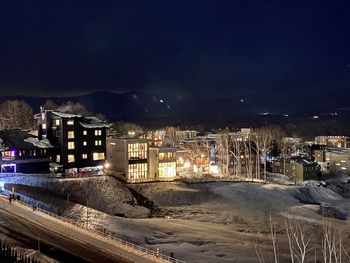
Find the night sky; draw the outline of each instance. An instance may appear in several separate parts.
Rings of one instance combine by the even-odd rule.
[[[220,96],[242,95],[262,91],[293,89],[297,92],[308,87],[332,88],[339,83],[347,83],[350,79],[350,1],[263,1],[259,0],[225,1],[214,0],[156,1],[88,1],[12,1],[0,1],[0,93],[5,94],[24,94],[46,96],[76,95],[101,90],[120,92],[134,90],[187,96],[197,93]]]

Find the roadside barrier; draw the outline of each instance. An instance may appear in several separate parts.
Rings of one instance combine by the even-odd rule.
[[[167,262],[178,263],[184,263],[186,262],[159,252],[159,249],[155,250],[152,250],[132,243],[122,239],[114,236],[111,232],[106,229],[102,228],[99,230],[90,227],[84,224],[82,224],[73,220],[47,211],[38,207],[32,206],[26,203],[16,199],[15,203],[19,203],[25,206],[34,210],[35,211],[39,211],[45,214],[67,223],[71,224],[75,226],[86,230],[91,231],[95,234],[102,236],[110,240],[114,241],[127,247],[138,251],[154,257],[158,259],[161,259]],[[6,199],[8,198],[3,195],[0,195]]]

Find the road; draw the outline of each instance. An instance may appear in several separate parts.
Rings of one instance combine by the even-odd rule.
[[[87,245],[58,234],[52,231],[34,224],[20,217],[18,217],[0,208],[0,232],[9,237],[17,241],[31,249],[37,249],[40,245],[40,252],[60,262],[73,262],[77,263],[90,262],[108,263],[119,262],[130,262],[123,259],[100,252],[97,249]]]
[[[6,198],[0,197],[0,232],[20,242],[30,248],[34,249],[38,249],[38,238],[41,252],[61,262],[96,262],[101,263],[108,262],[127,262],[142,263],[165,262],[165,260],[161,259],[130,246],[126,246],[125,243],[117,241],[98,235],[92,231],[78,227],[51,216],[47,215],[42,212],[16,202],[10,205]]]

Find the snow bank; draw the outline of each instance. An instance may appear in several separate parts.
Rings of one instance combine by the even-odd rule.
[[[60,196],[67,198],[68,194],[71,201],[85,205],[88,203],[88,206],[111,215],[118,215],[133,218],[143,218],[148,216],[150,212],[147,208],[138,205],[136,200],[128,189],[125,184],[111,177],[103,176],[97,177],[79,178],[61,179],[57,179],[46,182],[45,187]]]
[[[267,181],[273,183],[284,185],[294,185],[295,183],[293,179],[285,175],[276,173],[267,173]]]
[[[345,210],[341,208],[333,206],[329,204],[323,204],[323,202],[320,206],[320,214],[325,217],[329,217],[344,220],[346,220],[348,216],[348,211]]]
[[[308,204],[317,204],[326,203],[332,201],[342,200],[343,198],[342,196],[333,190],[332,189],[321,186],[309,186],[307,187],[303,187],[296,191],[295,196],[300,202]]]

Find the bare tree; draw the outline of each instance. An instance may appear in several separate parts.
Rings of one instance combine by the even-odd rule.
[[[172,147],[176,146],[180,143],[180,139],[177,134],[178,128],[177,128],[173,126],[168,126],[166,127],[165,128],[165,134],[164,139],[166,142],[164,143],[169,145],[167,146],[172,146]]]
[[[345,248],[343,242],[342,233],[338,230],[337,230],[329,223],[323,223],[323,234],[321,247],[322,249],[323,262],[326,263],[339,263],[344,262],[345,257],[346,258],[346,262],[350,262],[350,256],[348,252]]]
[[[306,258],[308,254],[311,250],[313,250],[314,249],[310,248],[310,244],[311,238],[308,238],[306,234],[305,226],[303,226],[299,220],[297,220],[293,222],[290,220],[285,219],[285,224],[286,232],[289,244],[290,253],[292,262],[295,262],[295,260],[300,263],[302,263],[306,262]]]
[[[143,131],[142,127],[137,124],[128,122],[120,121],[112,124],[112,129],[115,134],[120,137],[124,137],[127,136],[132,137],[136,137],[140,135]]]
[[[46,100],[45,104],[43,106],[44,109],[47,110],[57,110],[58,108],[58,106],[54,101],[50,100]]]
[[[30,105],[24,101],[14,100],[9,100],[0,105],[0,109],[1,129],[32,129],[34,125],[34,120],[33,111]]]
[[[276,125],[271,125],[273,126],[268,126],[257,129],[255,131],[256,140],[257,146],[261,152],[263,157],[264,175],[264,179],[266,182],[267,176],[267,158],[272,148],[273,144],[282,149],[283,139],[286,135],[286,134],[282,128]]]
[[[270,226],[270,233],[273,247],[274,257],[274,262],[277,263],[279,262],[279,258],[277,244],[276,228],[272,220],[272,216],[270,212],[269,222]]]

